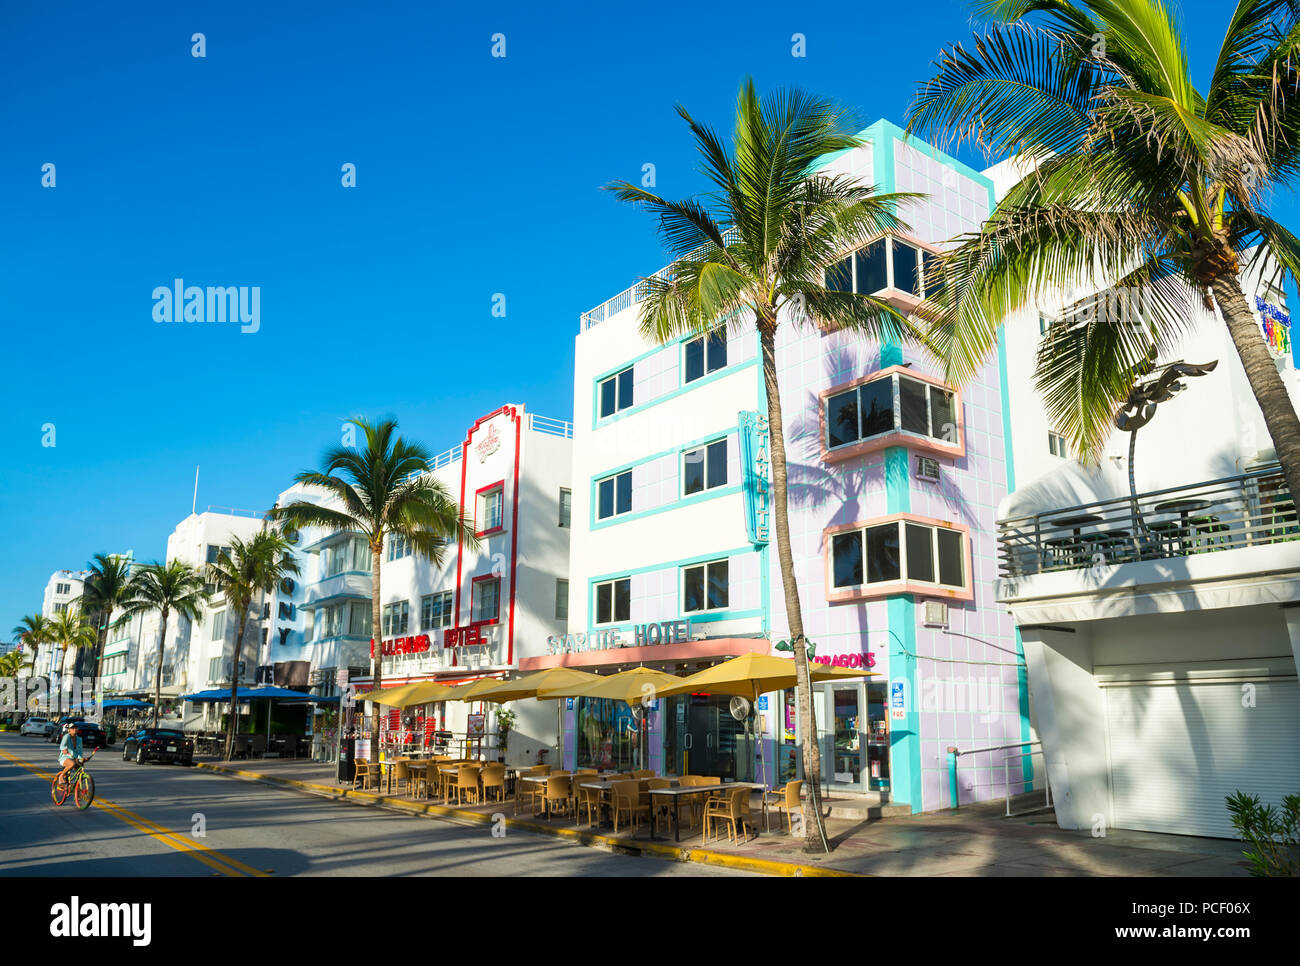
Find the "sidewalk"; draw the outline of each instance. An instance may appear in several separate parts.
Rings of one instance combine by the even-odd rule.
[[[1087,831],[1059,830],[1050,810],[1006,819],[1002,802],[902,817],[857,821],[828,819],[825,826],[833,848],[829,855],[804,854],[800,841],[781,831],[774,813],[772,834],[751,837],[749,843],[702,842],[698,830],[684,830],[680,845],[662,836],[651,841],[644,830],[632,836],[620,831],[619,836],[562,818],[551,821],[522,812],[516,819],[511,801],[481,805],[444,806],[403,795],[356,791],[335,782],[336,766],[301,760],[264,759],[229,762],[198,760],[199,767],[287,786],[318,795],[460,822],[491,823],[495,814],[504,814],[506,827],[563,837],[597,847],[726,866],[775,875],[800,876],[1075,876],[1220,877],[1249,875],[1239,842],[1118,830],[1096,839]]]

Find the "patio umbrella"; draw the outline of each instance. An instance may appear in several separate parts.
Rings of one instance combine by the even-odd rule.
[[[538,690],[564,688],[588,684],[600,679],[599,675],[568,668],[558,667],[534,672],[512,680],[496,682],[494,686],[485,688],[474,695],[481,700],[503,703],[530,697],[538,697]],[[557,695],[552,697],[567,697],[572,695]]]
[[[656,698],[660,688],[680,683],[683,678],[660,671],[643,667],[637,667],[611,675],[600,676],[594,681],[569,687],[539,690],[537,696],[540,700],[555,697],[583,697],[621,701],[631,706],[635,716],[637,704],[646,699],[652,700]],[[642,715],[637,717],[638,731],[641,731],[639,746],[641,766],[645,767],[645,738],[644,729],[645,719]]]
[[[353,698],[392,707],[404,707],[409,694],[428,682],[419,682],[355,694]]]

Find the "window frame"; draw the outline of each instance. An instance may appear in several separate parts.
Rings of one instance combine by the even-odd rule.
[[[505,531],[504,479],[480,488],[475,493],[475,531],[477,537],[500,533]],[[500,504],[499,519],[497,525],[479,529],[480,520],[487,523],[485,501],[499,491]]]
[[[951,600],[974,600],[971,534],[970,528],[963,524],[907,513],[896,513],[826,528],[823,532],[824,584],[826,599],[829,603],[836,603],[909,594],[924,597]],[[899,575],[896,579],[870,581],[869,552],[866,545],[866,530],[891,524],[898,528]],[[861,531],[863,583],[838,587],[834,584],[835,566],[833,547],[835,538]],[[909,576],[908,541],[907,524],[930,529],[931,561],[935,578],[932,582]],[[962,585],[940,584],[938,580],[940,570],[939,535],[941,531],[957,534],[961,542]]]
[[[607,627],[631,621],[631,577],[629,575],[591,583],[592,601],[592,627]],[[620,618],[617,611],[617,585],[626,582],[628,588],[628,617]],[[599,602],[599,591],[602,586],[610,586],[610,619],[606,621],[601,621]]]
[[[569,602],[568,602],[570,582],[567,578],[560,578],[556,577],[555,621],[567,621],[569,613]],[[559,613],[563,608],[563,614]]]
[[[593,504],[594,518],[597,522],[614,519],[633,512],[633,502],[632,497],[634,481],[632,474],[634,467],[630,467],[616,473],[605,475],[597,478],[593,483]],[[612,512],[608,515],[601,516],[600,488],[606,482],[613,483]],[[624,476],[628,476],[628,508],[624,510],[618,510],[618,479]]]
[[[731,608],[730,593],[730,557],[695,562],[681,566],[679,575],[680,613],[694,615],[707,614],[727,611]],[[711,568],[719,565],[723,566],[727,572],[726,591],[726,601],[719,605],[711,606],[709,602],[710,572]],[[703,607],[698,609],[687,609],[686,583],[689,573],[695,570],[703,570]]]
[[[558,504],[559,516],[559,528],[572,528],[572,488],[561,487],[559,490],[559,500]],[[568,499],[566,504],[566,495]]]
[[[728,436],[724,435],[681,451],[679,457],[680,498],[684,499],[699,496],[711,490],[726,487],[730,481],[727,476],[728,468]],[[688,492],[686,488],[687,484],[686,469],[688,456],[696,452],[702,452],[702,483],[700,489]],[[722,481],[710,484],[710,469],[708,458],[710,449],[721,444],[721,468],[723,476]]]
[[[596,385],[596,411],[598,420],[611,418],[634,406],[635,391],[634,386],[635,375],[634,373],[635,365],[630,365],[597,380]],[[614,383],[614,409],[610,412],[605,414],[603,405],[604,387],[610,383]],[[625,374],[628,374],[627,393],[629,397],[626,401],[622,398],[623,394],[620,381]]]
[[[400,534],[390,533],[385,544],[385,554],[386,562],[391,562],[411,556],[411,550],[409,542],[406,537]],[[401,550],[400,555],[395,549],[400,546]]]
[[[823,270],[822,281],[825,286],[833,267],[845,261],[849,263],[849,289],[834,289],[880,297],[898,304],[903,308],[910,310],[920,305],[928,295],[924,277],[926,263],[929,259],[942,256],[942,251],[935,246],[903,232],[892,232],[878,235],[837,255]],[[886,285],[870,292],[859,292],[858,279],[858,255],[880,241],[885,241],[885,259]],[[897,285],[895,270],[896,261],[894,247],[896,243],[918,251],[918,293],[912,293]],[[823,331],[833,327],[823,324]]]
[[[398,600],[383,605],[381,611],[381,640],[410,634],[410,600]],[[402,627],[397,627],[395,618],[397,614],[396,608],[402,608],[400,614],[402,621]],[[333,637],[337,635],[327,633],[328,637]],[[322,628],[327,632],[330,628]],[[340,619],[340,630],[342,624]]]
[[[1057,458],[1068,459],[1068,445],[1064,435],[1049,429],[1048,433],[1049,453]],[[1056,443],[1059,440],[1059,453]]]
[[[440,591],[421,596],[420,633],[426,633],[455,626],[454,603],[454,591]],[[434,614],[433,602],[438,599],[443,599],[445,605],[440,612],[440,617]]]
[[[471,578],[471,586],[470,601],[471,607],[469,624],[496,624],[500,622],[501,616],[501,576],[493,574]],[[494,582],[496,585],[496,615],[492,619],[476,616],[476,610],[475,606],[478,601],[479,587]]]
[[[723,327],[703,335],[682,341],[681,370],[681,385],[686,386],[704,379],[716,372],[726,369],[729,365],[727,333]],[[688,357],[690,346],[700,344],[702,368],[701,374],[693,377],[689,376]],[[720,364],[714,365],[714,348],[720,345],[722,358]]]
[[[893,446],[897,446],[942,457],[961,458],[965,456],[965,429],[962,390],[945,383],[940,378],[900,365],[887,367],[853,381],[833,386],[819,393],[819,427],[822,462],[830,463],[852,458]],[[894,429],[851,442],[830,446],[830,426],[827,414],[830,400],[851,391],[859,392],[864,385],[890,379]],[[932,395],[936,390],[951,394],[951,409],[956,429],[956,442],[950,443],[939,437],[921,434],[902,428],[902,411],[900,377],[925,385],[927,420],[932,425],[934,409]],[[863,414],[858,404],[858,424],[861,429]]]

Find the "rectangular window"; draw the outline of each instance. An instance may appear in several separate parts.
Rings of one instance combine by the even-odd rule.
[[[1048,435],[1049,445],[1049,452],[1055,456],[1066,458],[1068,452],[1065,438],[1062,435],[1049,431]]]
[[[382,614],[383,626],[383,637],[387,638],[409,634],[409,601],[401,601],[384,606]],[[331,627],[326,636],[336,636],[338,632],[336,615],[331,613],[330,617]],[[334,611],[332,607],[327,611]]]
[[[208,545],[206,549],[206,563],[211,564],[218,563],[219,555],[223,553],[229,556],[231,547],[227,546]]]
[[[854,256],[856,275],[855,291],[866,294],[872,294],[888,287],[887,251],[885,239],[878,239],[856,252]]]
[[[568,620],[568,606],[569,580],[556,578],[555,603],[555,620]]]
[[[403,558],[410,555],[411,552],[407,538],[400,534],[390,534],[388,539],[387,548],[387,560],[391,561]]]
[[[471,612],[471,622],[490,621],[499,620],[500,587],[500,577],[494,577],[474,581]]]
[[[833,588],[861,587],[864,582],[868,585],[901,581],[965,589],[964,551],[966,535],[961,531],[904,519],[851,531],[835,533],[830,538],[830,574]],[[865,567],[863,561],[865,543]]]
[[[502,529],[503,523],[503,486],[498,486],[492,489],[480,494],[477,518],[478,522],[477,528],[479,533]]]
[[[561,488],[559,495],[559,526],[565,528],[571,528],[572,494],[571,489]]]
[[[954,392],[894,372],[887,376],[874,379],[854,388],[828,396],[825,401],[826,447],[832,449],[898,430],[953,443],[957,442],[957,417]],[[895,386],[897,386],[897,414],[895,410]]]
[[[632,471],[628,470],[616,476],[602,480],[597,485],[597,518],[602,519],[630,512],[632,507]]]
[[[709,489],[725,485],[727,481],[727,455],[726,440],[722,439],[683,453],[682,473],[683,483],[683,494],[688,496]]]
[[[918,248],[893,239],[893,287],[910,294],[919,296],[921,292],[920,266]]]
[[[683,569],[683,612],[687,613],[723,609],[729,605],[729,562],[725,559]]]
[[[224,640],[226,623],[226,613],[224,609],[213,614],[210,641]]]
[[[421,630],[426,631],[441,629],[453,626],[453,607],[454,595],[452,591],[448,591],[422,597]]]
[[[725,367],[727,363],[727,339],[724,331],[718,331],[688,342],[685,346],[685,383],[689,383]]]
[[[349,628],[349,634],[355,637],[368,638],[372,636],[371,626],[372,622],[371,604],[367,603],[354,603],[350,604],[351,610]]]
[[[832,264],[825,272],[825,287],[830,291],[853,292],[853,256],[849,256]]]
[[[602,418],[631,407],[633,403],[633,368],[630,367],[604,380],[599,384],[600,412]]]
[[[605,624],[630,621],[630,577],[616,580],[595,585],[595,624]]]

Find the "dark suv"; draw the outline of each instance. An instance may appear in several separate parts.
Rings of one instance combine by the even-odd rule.
[[[77,722],[78,733],[85,748],[90,749],[99,749],[106,748],[108,743],[106,733],[100,725],[94,722],[84,721]]]
[[[56,744],[60,743],[63,737],[67,732],[67,726],[72,722],[76,721],[79,725],[85,722],[84,716],[76,715],[66,715],[57,719],[55,726],[51,729],[48,738],[49,741]]]
[[[144,728],[129,736],[123,744],[123,761],[133,759],[140,765],[149,760],[168,762],[178,762],[183,765],[191,765],[194,752],[194,743],[179,730],[160,728]]]

